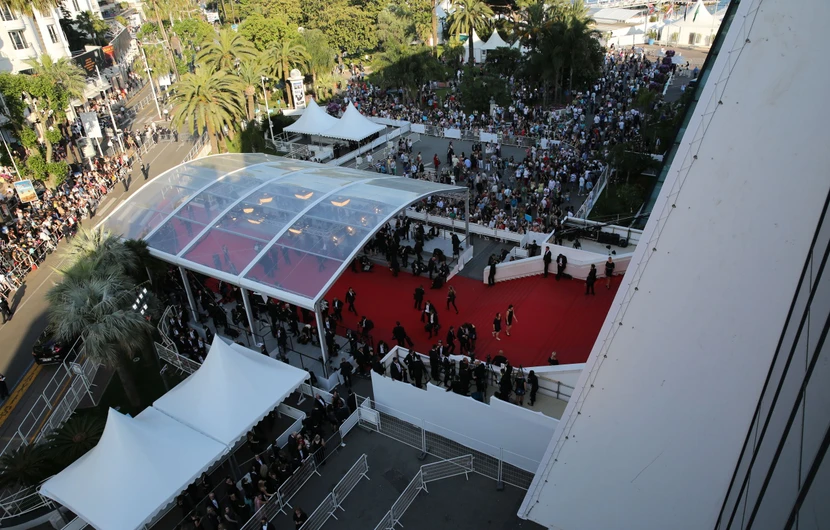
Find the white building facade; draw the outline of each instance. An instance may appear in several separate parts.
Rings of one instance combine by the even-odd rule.
[[[518,515],[557,530],[830,529],[830,459],[824,458],[830,444],[830,346],[826,340],[830,327],[830,232],[830,151],[823,147],[830,110],[814,103],[830,78],[827,68],[814,68],[805,58],[811,50],[821,50],[830,4],[823,0],[803,1],[795,11],[788,0],[734,0],[726,21],[729,30],[701,76],[702,86],[649,221],[576,388]],[[786,188],[779,184],[783,175],[790,176]]]
[[[7,6],[0,4],[0,71],[20,72],[30,68],[26,61],[37,58],[44,54],[48,54],[54,59],[71,56],[67,40],[60,26],[60,9],[53,9],[47,13],[36,11],[32,17],[13,12]],[[100,15],[100,9],[97,0],[66,0],[63,6],[74,20],[80,12],[91,11]]]

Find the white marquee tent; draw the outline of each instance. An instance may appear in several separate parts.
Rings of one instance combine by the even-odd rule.
[[[231,447],[309,377],[305,371],[246,348],[233,348],[216,336],[203,365],[184,381],[168,392],[153,404],[155,408],[195,430],[227,446]]]
[[[311,99],[299,119],[294,123],[283,129],[288,132],[302,134],[318,135],[337,124],[338,120],[327,113],[323,108],[319,107],[313,99]]]
[[[500,48],[510,48],[510,45],[502,39],[497,31],[493,31],[491,36],[481,47],[482,50],[488,51]]]
[[[168,504],[227,451],[226,446],[199,433],[151,407],[132,418],[110,408],[104,433],[96,446],[74,463],[42,485],[40,492],[69,509],[97,530],[133,530],[139,528]]]
[[[345,112],[335,125],[320,134],[322,136],[344,140],[359,141],[364,139],[384,129],[384,125],[378,124],[370,120],[360,113],[350,101]]]
[[[483,62],[482,46],[484,45],[484,41],[480,38],[475,30],[474,30],[471,37],[466,40],[463,45],[464,49],[464,54],[463,58],[464,62],[467,62],[469,58],[469,48],[471,39],[473,43],[473,50],[475,62]]]

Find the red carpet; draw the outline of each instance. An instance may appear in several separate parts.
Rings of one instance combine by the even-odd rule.
[[[448,283],[456,288],[459,313],[446,309],[446,287],[436,290],[429,289],[430,282],[427,276],[416,277],[402,272],[396,279],[387,268],[376,266],[372,273],[356,273],[347,270],[326,297],[329,302],[336,296],[343,300],[348,287],[354,288],[357,294],[355,305],[357,310],[374,322],[375,328],[372,333],[375,341],[384,340],[392,346],[396,344],[390,336],[396,320],[400,320],[419,352],[426,352],[438,338],[444,339],[450,325],[457,327],[466,322],[472,322],[478,330],[477,358],[483,359],[489,354],[495,357],[500,349],[515,366],[545,366],[550,353],[555,350],[562,364],[586,362],[621,279],[615,277],[610,291],[606,289],[604,277],[596,283],[596,296],[584,296],[584,281],[545,279],[539,276],[499,283],[492,287],[466,277],[456,276]],[[425,300],[430,300],[436,305],[441,325],[440,336],[430,340],[420,320],[420,312],[414,308],[413,292],[419,284],[426,289]],[[491,337],[492,322],[497,312],[505,313],[508,305],[513,303],[517,320],[508,338],[502,329],[500,342]],[[358,318],[344,308],[344,325],[356,329]]]

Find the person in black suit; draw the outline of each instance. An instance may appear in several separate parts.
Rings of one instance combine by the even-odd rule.
[[[256,530],[276,530],[274,525],[268,522],[266,518],[262,517],[260,520],[260,526],[256,526]]]
[[[454,327],[450,326],[448,330],[446,338],[447,348],[448,354],[452,355],[455,350],[455,340],[456,336],[455,334]]]
[[[563,254],[560,253],[557,258],[556,263],[557,261],[557,271],[556,280],[558,281],[562,276],[567,266],[567,257]]]
[[[594,285],[596,281],[597,277],[597,273],[596,266],[592,264],[588,275],[586,279],[586,290],[585,294],[588,295],[588,294],[595,295],[594,289]]]
[[[347,388],[351,388],[352,384],[352,377],[353,367],[351,363],[344,357],[341,361],[340,366],[340,371],[343,378],[345,384]]]
[[[390,374],[392,378],[397,381],[403,381],[404,377],[404,369],[400,362],[400,360],[396,357],[393,362],[390,366]]]
[[[345,300],[348,305],[348,311],[358,315],[358,313],[355,308],[356,293],[353,288],[349,287],[349,288],[345,296]]]
[[[609,290],[611,286],[611,279],[614,273],[615,268],[615,264],[610,256],[609,256],[605,265],[606,287]]]
[[[413,297],[414,297],[414,308],[420,310],[422,309],[422,305],[425,292],[423,286],[420,286],[415,289]]]
[[[297,507],[294,511],[293,518],[295,525],[295,529],[299,530],[308,519],[308,515],[304,512],[303,512],[301,508]]]
[[[544,269],[544,278],[548,277],[548,272],[549,266],[552,261],[552,254],[550,248],[547,246],[543,257]]]

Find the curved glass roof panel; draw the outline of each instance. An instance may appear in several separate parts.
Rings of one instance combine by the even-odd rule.
[[[107,229],[126,238],[145,238],[152,253],[163,260],[207,273],[213,272],[226,281],[236,281],[267,295],[311,307],[382,225],[408,205],[432,194],[466,192],[464,188],[258,154],[227,154],[207,157],[181,165],[155,178],[114,211],[103,223]]]

